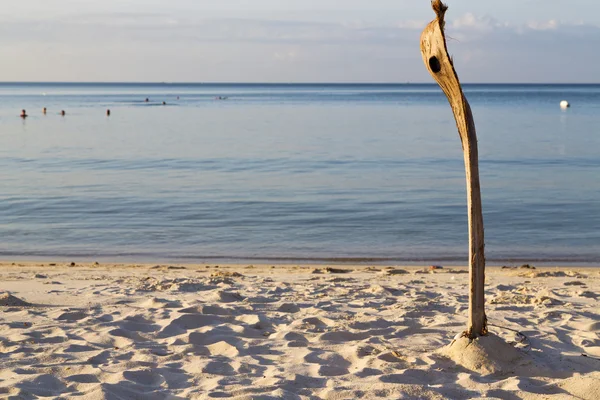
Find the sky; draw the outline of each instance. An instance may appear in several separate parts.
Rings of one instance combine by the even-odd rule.
[[[434,15],[427,0],[0,0],[0,81],[273,82],[431,82],[420,55],[419,40],[421,31]],[[600,3],[595,0],[448,0],[447,27],[448,47],[462,82],[599,82],[600,46]]]

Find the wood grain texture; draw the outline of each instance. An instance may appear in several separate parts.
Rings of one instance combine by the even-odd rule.
[[[484,308],[485,304],[484,294],[485,276],[484,231],[479,176],[477,139],[475,126],[470,106],[464,95],[451,58],[448,54],[444,29],[445,22],[444,18],[448,7],[439,0],[432,0],[432,6],[437,18],[427,25],[421,36],[421,52],[427,69],[446,95],[452,109],[456,122],[463,149],[466,174],[469,236],[470,295],[469,300],[469,318],[468,327],[465,333],[470,339],[487,334],[487,321]]]

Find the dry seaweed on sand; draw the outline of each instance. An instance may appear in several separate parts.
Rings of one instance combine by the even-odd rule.
[[[353,270],[345,269],[341,269],[337,268],[327,267],[326,270],[329,273],[336,274],[351,273],[352,271]]]

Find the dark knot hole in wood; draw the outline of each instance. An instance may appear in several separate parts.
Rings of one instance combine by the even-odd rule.
[[[437,73],[441,71],[441,65],[437,57],[433,56],[429,58],[429,65],[432,72]]]

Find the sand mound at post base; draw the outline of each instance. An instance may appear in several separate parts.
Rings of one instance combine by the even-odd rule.
[[[454,341],[448,346],[441,350],[441,354],[449,358],[459,365],[472,371],[477,372],[483,375],[498,374],[504,374],[513,372],[518,365],[523,356],[521,352],[497,336],[490,333],[488,336],[481,337],[471,340],[465,336]]]
[[[32,304],[22,300],[8,293],[4,292],[0,294],[0,306],[7,307],[27,307],[32,306]]]

